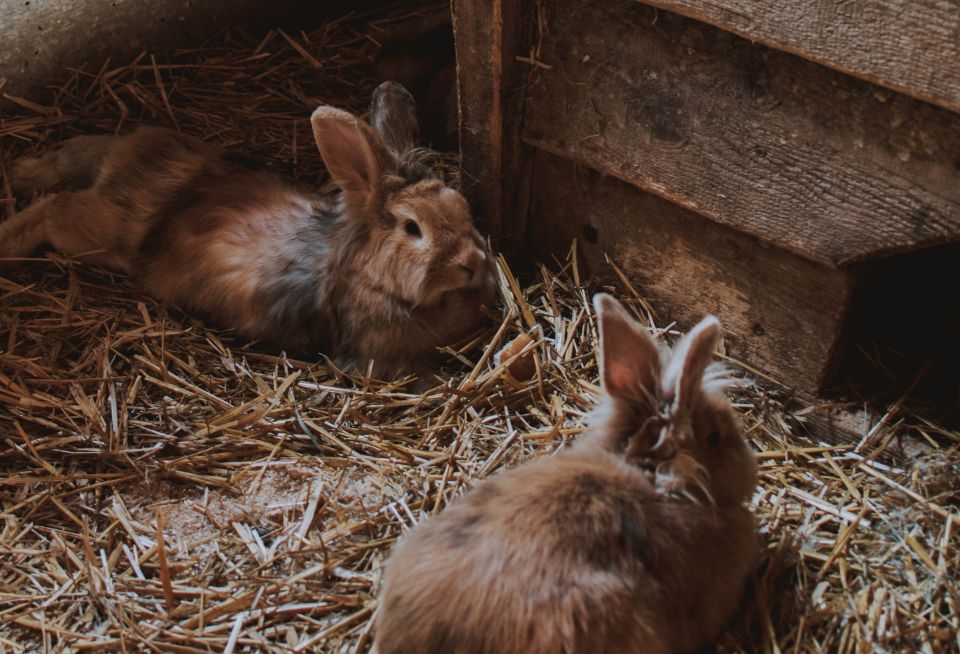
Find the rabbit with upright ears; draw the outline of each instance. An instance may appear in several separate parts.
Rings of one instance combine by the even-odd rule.
[[[339,194],[326,197],[263,170],[251,170],[215,146],[168,129],[146,127],[124,136],[84,136],[69,140],[53,152],[15,162],[10,178],[16,192],[54,191],[0,225],[0,258],[26,257],[45,242],[67,255],[129,273],[153,296],[248,336],[294,352],[324,353],[342,365],[365,369],[373,361],[373,374],[382,376],[430,370],[438,349],[467,335],[494,300],[493,263],[473,223],[465,198],[437,178],[425,161],[426,151],[415,148],[417,125],[413,97],[398,83],[386,82],[374,91],[371,106],[371,124],[330,105],[314,110],[311,122],[317,145]]]
[[[659,347],[612,297],[601,294],[593,299],[599,319],[603,397],[580,441],[552,457],[529,463],[482,482],[435,518],[425,521],[400,541],[387,564],[375,627],[378,654],[651,654],[693,652],[716,637],[735,610],[758,550],[754,518],[746,506],[756,486],[757,466],[723,390],[723,374],[709,362],[721,327],[709,316],[686,335],[673,351]]]

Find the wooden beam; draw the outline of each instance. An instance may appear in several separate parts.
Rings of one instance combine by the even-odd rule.
[[[504,246],[522,232],[515,221],[507,222],[504,217],[508,197],[510,207],[516,207],[523,193],[520,133],[523,114],[523,88],[527,70],[516,57],[528,54],[531,40],[533,14],[530,0],[453,0],[453,23],[457,47],[457,73],[461,155],[461,186],[483,228]]]
[[[774,380],[812,396],[827,384],[840,342],[853,282],[852,273],[816,263],[777,249],[613,178],[604,176],[553,155],[538,151],[536,158],[529,230],[529,253],[546,262],[569,251],[571,241],[577,237],[581,256],[591,275],[612,278],[613,270],[603,259],[606,253],[655,306],[662,325],[673,319],[686,329],[708,313],[717,315],[724,325],[726,354],[754,366]]]
[[[724,31],[628,0],[589,4],[576,0],[543,0],[549,30],[543,37],[541,59],[549,66],[530,87],[524,117],[524,139],[530,145],[569,158],[640,187],[705,216],[811,260],[837,266],[950,241],[960,237],[960,115],[862,82],[791,55],[755,45]]]
[[[824,65],[955,111],[960,111],[960,6],[956,2],[937,0],[894,0],[839,2],[835,0],[792,0],[777,2],[766,0],[641,0],[646,3],[708,23],[771,47],[784,50]]]

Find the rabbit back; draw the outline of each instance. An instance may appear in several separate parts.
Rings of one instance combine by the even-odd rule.
[[[253,170],[231,159],[223,150],[195,138],[166,129],[145,127],[115,140],[102,165],[93,187],[84,193],[98,200],[100,211],[88,211],[81,228],[100,236],[105,262],[133,274],[158,299],[232,327],[247,336],[283,342],[288,348],[307,344],[308,335],[324,332],[316,327],[324,317],[316,314],[317,300],[325,291],[329,234],[335,215],[318,198],[268,171]]]
[[[144,284],[158,299],[204,316],[221,325],[228,325],[248,337],[262,339],[294,351],[310,348],[328,349],[329,343],[320,342],[317,337],[330,333],[324,299],[330,291],[336,212],[320,199],[267,172],[250,171],[223,163],[190,180],[190,193],[160,208],[138,250]]]
[[[401,542],[388,568],[377,629],[380,654],[459,652],[517,654],[691,651],[722,626],[732,610],[729,599],[737,597],[755,551],[753,518],[741,507],[678,506],[659,500],[647,476],[600,448],[590,452],[562,453],[552,459],[524,466],[487,481]]]

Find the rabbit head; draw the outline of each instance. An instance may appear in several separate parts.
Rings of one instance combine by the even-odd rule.
[[[613,297],[598,293],[594,299],[600,329],[601,374],[605,397],[591,423],[591,441],[624,456],[627,461],[649,471],[658,489],[667,494],[679,494],[721,506],[741,503],[748,500],[756,486],[757,467],[752,453],[742,437],[738,418],[724,392],[727,381],[722,367],[710,362],[720,331],[719,321],[713,316],[706,317],[679,341],[672,351],[657,344]]]
[[[372,99],[370,124],[342,110],[327,106],[316,109],[310,119],[318,147],[333,181],[341,189],[342,219],[350,234],[347,249],[354,258],[350,272],[367,276],[378,289],[413,307],[432,307],[451,291],[475,289],[492,286],[492,261],[479,234],[474,227],[468,204],[462,194],[442,183],[424,161],[431,151],[413,148],[417,135],[417,124],[413,99],[399,83],[385,82],[375,92]]]

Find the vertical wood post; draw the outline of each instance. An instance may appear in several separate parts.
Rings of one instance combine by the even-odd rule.
[[[456,39],[460,145],[461,149],[461,185],[483,229],[501,246],[516,239],[524,221],[519,214],[525,208],[525,178],[520,169],[520,133],[526,72],[515,57],[529,53],[531,9],[532,0],[452,0],[453,24]]]

